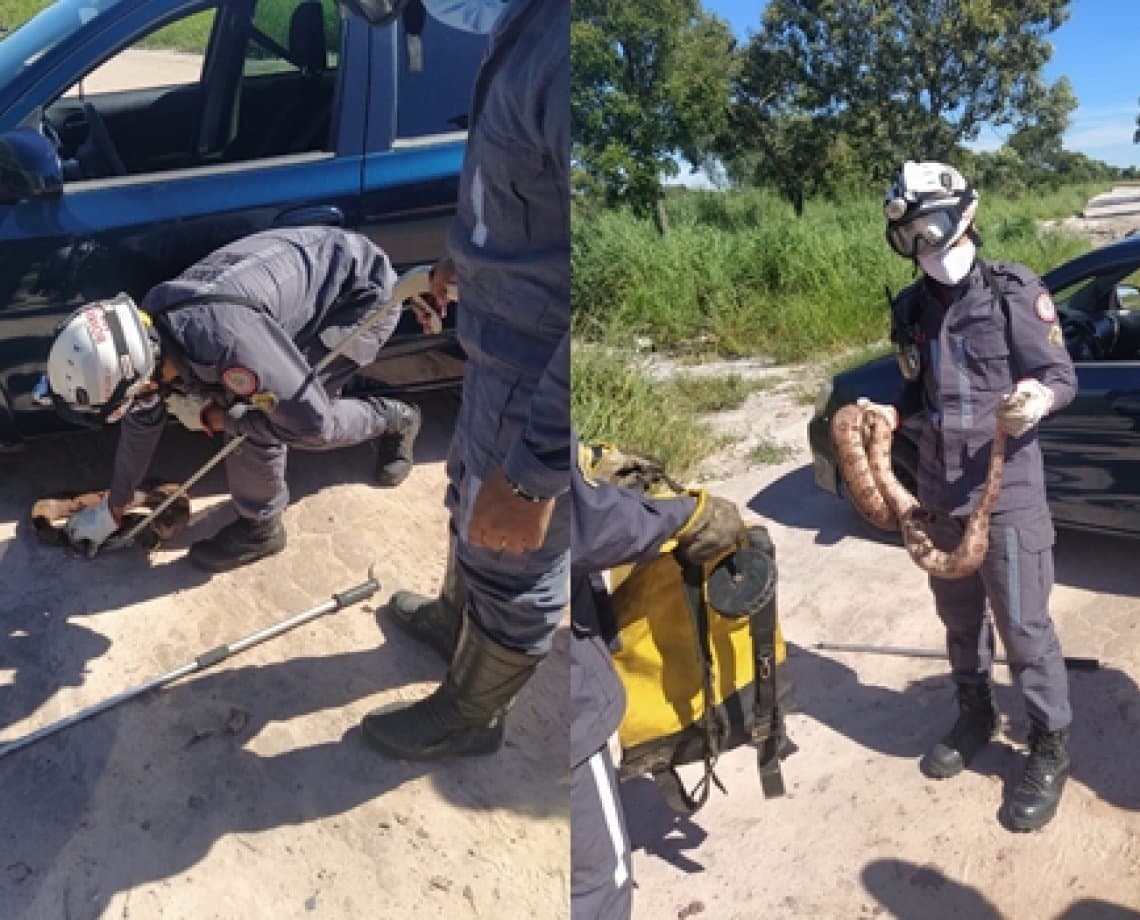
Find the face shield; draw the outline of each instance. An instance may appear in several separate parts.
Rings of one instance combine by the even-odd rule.
[[[907,258],[916,258],[926,252],[937,251],[949,245],[960,235],[959,229],[965,209],[958,206],[923,212],[917,212],[898,221],[888,222],[886,234],[889,243],[895,252]]]

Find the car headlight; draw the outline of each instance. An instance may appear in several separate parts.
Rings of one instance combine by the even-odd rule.
[[[833,383],[829,380],[821,384],[815,400],[814,408],[815,414],[822,415],[827,407],[833,392]]]

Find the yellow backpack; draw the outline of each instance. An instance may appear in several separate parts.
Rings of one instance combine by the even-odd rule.
[[[766,798],[784,794],[780,760],[786,754],[784,719],[790,688],[786,672],[786,650],[777,614],[775,549],[765,527],[755,526],[749,529],[749,544],[704,567],[682,567],[667,544],[655,559],[608,573],[617,629],[612,658],[627,695],[627,709],[618,732],[623,754],[618,772],[623,778],[651,774],[672,808],[690,815],[706,803],[712,782],[722,789],[713,769],[720,753],[748,743],[756,747],[761,788]],[[660,463],[604,445],[592,448],[585,467],[592,476],[659,498],[690,494],[668,477]],[[676,770],[680,764],[703,762],[705,773],[692,792],[686,790]]]

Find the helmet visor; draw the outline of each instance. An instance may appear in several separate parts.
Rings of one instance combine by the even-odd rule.
[[[887,223],[887,239],[894,251],[907,258],[914,258],[925,252],[939,250],[953,241],[953,235],[961,218],[960,209],[940,209],[923,213],[919,212],[900,221]]]

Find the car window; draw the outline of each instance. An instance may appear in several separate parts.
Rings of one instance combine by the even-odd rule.
[[[419,37],[410,41],[405,20],[400,21],[399,31],[397,114],[397,141],[424,143],[434,138],[449,139],[457,132],[465,131],[476,73],[487,44],[487,36],[463,31],[444,24],[428,15],[424,19]]]
[[[226,163],[308,152],[332,150],[333,113],[340,58],[341,18],[336,0],[258,0],[244,51],[240,87],[232,133],[218,149],[219,158]]]
[[[1053,296],[1059,311],[1065,342],[1072,358],[1077,362],[1134,361],[1140,358],[1140,269],[1132,271],[1117,269],[1105,274],[1089,276],[1055,292]]]
[[[1115,291],[1116,301],[1115,307],[1119,310],[1135,313],[1140,313],[1140,269],[1126,276],[1117,283]]]
[[[275,73],[295,73],[308,70],[336,70],[339,54],[340,14],[334,2],[297,2],[293,0],[259,0],[254,11],[251,36],[247,44],[243,75],[247,77]],[[319,22],[319,30],[313,27]]]
[[[57,134],[65,183],[216,166],[332,149],[333,113],[340,56],[341,20],[337,0],[258,0],[253,4],[222,4],[162,25],[87,73],[46,110],[47,128]]]
[[[92,96],[118,91],[159,88],[197,83],[200,79],[204,55],[215,16],[215,10],[210,9],[174,22],[157,30],[135,45],[120,52],[86,75],[63,95],[69,97]]]

